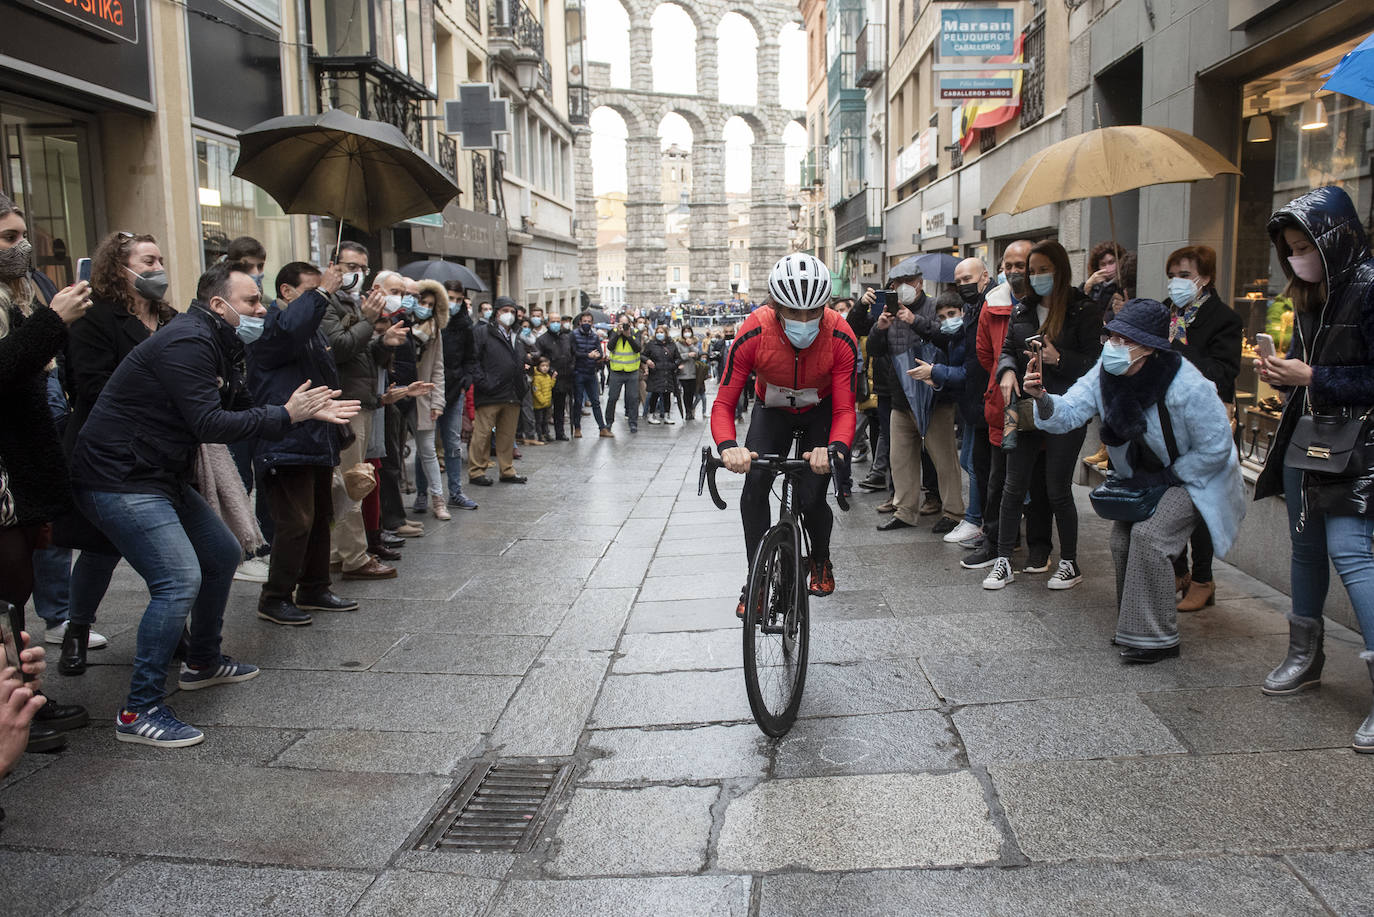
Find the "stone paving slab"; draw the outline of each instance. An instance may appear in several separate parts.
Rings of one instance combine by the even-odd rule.
[[[966,771],[946,774],[894,774],[864,777],[827,777],[799,780],[775,780],[759,785],[729,802],[719,840],[718,866],[726,871],[749,872],[796,868],[823,871],[988,863],[999,858],[1003,837],[993,823],[978,781]]]
[[[680,631],[702,631],[719,629],[738,624],[729,600],[709,598],[650,602],[638,601],[634,604],[627,626],[627,633],[646,633]]]
[[[865,716],[809,718],[800,719],[788,734],[776,742],[771,776],[779,778],[910,772],[934,769],[953,769],[963,764],[959,743],[947,719],[937,711],[916,711]]]
[[[1348,751],[1309,751],[1301,752],[994,765],[989,770],[1021,848],[1033,861],[1253,850],[1367,847],[1374,836],[1374,783],[1369,782],[1369,760]]]
[[[899,619],[832,622],[818,622],[812,629],[812,659],[817,662],[857,662],[881,658],[992,652],[1000,649],[1058,648],[1061,644],[1034,616],[1027,613],[986,614],[967,612],[960,614],[934,615]]]
[[[493,730],[492,745],[508,756],[565,756],[574,754],[604,679],[609,659],[607,654],[580,659],[550,659],[538,662],[522,682]]]
[[[404,637],[371,667],[376,672],[459,674],[476,675],[524,675],[547,641],[537,636],[508,636],[449,634],[419,634]]]
[[[741,668],[722,671],[610,676],[606,680],[592,717],[595,728],[752,721]]]
[[[1374,912],[1374,850],[1374,849],[1355,852],[1293,854],[1285,858],[1289,864],[1335,913],[1352,917],[1370,917]]]
[[[639,594],[639,601],[664,601],[707,598],[736,599],[742,584],[736,580],[724,577],[697,575],[649,576],[644,582]]]
[[[1368,686],[1362,692],[1345,690],[1343,686],[1326,685],[1323,689],[1289,697],[1269,698],[1253,687],[1163,692],[1141,695],[1144,703],[1195,752],[1204,754],[1347,747],[1369,707]]]
[[[768,876],[762,879],[760,917],[782,917],[811,912],[815,902],[825,901],[825,912],[834,917],[886,917],[897,914],[1039,917],[1098,914],[1188,917],[1200,914],[1235,917],[1251,917],[1258,914],[1322,915],[1327,913],[1283,864],[1270,858],[1231,857],[1182,861],[1161,861],[946,870],[866,872],[839,876],[811,875]]]
[[[475,917],[483,912],[501,885],[495,880],[404,870],[389,870],[376,879],[351,913],[355,917],[404,917],[421,914],[441,914],[453,917]]]
[[[82,917],[150,917],[154,915],[185,917],[221,917],[226,911],[270,917],[295,917],[302,914],[321,915],[346,915],[374,878],[370,872],[315,871],[149,862],[135,863],[70,913]]]
[[[747,576],[748,565],[744,552],[740,550],[696,555],[656,556],[647,571],[650,577],[677,576],[700,576],[736,580],[742,585]]]
[[[624,674],[677,671],[695,669],[722,669],[740,666],[743,652],[741,628],[680,633],[627,634],[622,637],[619,648],[620,658],[615,659],[613,671],[617,674]]]
[[[182,749],[175,760],[208,764],[227,763],[242,765],[267,765],[305,734],[303,730],[291,729],[219,726],[200,744]],[[84,728],[68,732],[68,750],[59,757],[69,754],[108,759],[124,759],[134,761],[167,761],[165,750],[144,745],[121,742],[116,739],[113,716],[108,719],[101,718]],[[26,759],[58,760],[47,756],[26,756]]]
[[[710,726],[688,729],[630,729],[598,730],[590,733],[587,742],[588,752],[600,756],[592,759],[580,778],[583,782],[606,783],[691,782],[765,776],[769,763],[766,739],[753,723],[728,726]]]
[[[489,917],[590,917],[640,917],[647,914],[656,917],[745,917],[749,912],[751,879],[744,876],[695,876],[687,877],[593,879],[546,881],[520,880],[507,883],[492,906]]]
[[[93,893],[126,867],[126,862],[113,857],[26,850],[0,850],[0,903],[0,909],[9,914],[44,915],[64,913],[75,903]],[[14,828],[7,825],[4,841],[14,843]]]
[[[306,867],[380,868],[449,785],[447,780],[410,775],[358,774],[193,763],[114,760],[67,756],[0,795],[6,813],[5,842],[22,836],[25,844],[58,850],[184,857]],[[67,797],[72,787],[80,787],[82,805],[51,805],[50,800]],[[91,811],[103,812],[99,831],[91,831]]]
[[[936,708],[942,703],[923,673],[920,662],[915,659],[891,659],[879,661],[837,665],[811,664],[808,668],[806,687],[799,715],[803,717],[820,716],[849,716]]]
[[[553,633],[572,602],[533,605],[510,602],[479,602],[463,599],[448,601],[385,599],[363,599],[361,609],[356,613],[318,615],[310,628],[311,633],[341,630],[371,630],[394,631],[412,634],[476,634],[548,636]],[[340,584],[336,584],[340,595],[347,595]]]
[[[1005,762],[1180,754],[1187,752],[1163,721],[1136,695],[1123,694],[963,707],[951,714],[972,765]]]
[[[270,671],[247,683],[179,694],[173,699],[179,717],[204,728],[219,725],[312,729],[363,728],[390,731],[462,732],[470,729],[489,730],[521,681],[514,677],[398,674],[362,672],[321,672]]]
[[[588,652],[611,651],[615,648],[636,594],[633,588],[588,588],[582,591],[543,650],[546,657],[581,656]]]
[[[580,788],[574,793],[555,835],[556,852],[549,866],[554,873],[564,875],[688,874],[698,872],[706,863],[707,844],[712,824],[711,809],[718,795],[717,788],[681,786],[623,790]]]
[[[359,730],[318,730],[308,732],[272,760],[273,765],[283,767],[375,773],[424,774],[447,775],[454,771],[460,761],[473,755],[481,740],[481,734],[419,733],[380,732]]]

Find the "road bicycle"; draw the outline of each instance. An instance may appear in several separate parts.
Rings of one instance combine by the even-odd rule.
[[[749,564],[743,632],[743,654],[746,689],[752,714],[761,731],[774,738],[785,735],[796,720],[804,688],[810,642],[808,569],[810,542],[794,503],[793,480],[797,475],[812,474],[809,461],[802,456],[801,432],[793,434],[792,456],[762,455],[752,461],[751,468],[761,468],[781,477],[779,520],[766,532]],[[697,494],[708,485],[712,501],[721,510],[727,507],[716,486],[715,472],[724,466],[709,447],[703,447]],[[841,510],[848,511],[848,503],[840,485],[839,457],[832,450],[830,455],[835,499]]]

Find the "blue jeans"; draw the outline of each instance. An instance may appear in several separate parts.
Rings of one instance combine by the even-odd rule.
[[[576,431],[580,431],[581,423],[581,414],[584,398],[588,401],[599,430],[607,428],[601,409],[599,381],[595,371],[577,371],[574,376],[574,402],[571,414],[571,426]]]
[[[1299,530],[1302,513],[1302,471],[1284,467],[1284,492],[1288,512],[1292,545],[1291,582],[1292,611],[1294,615],[1309,618],[1321,618],[1330,580],[1328,560],[1334,565],[1348,593],[1363,634],[1366,649],[1374,652],[1374,553],[1371,549],[1371,539],[1374,535],[1374,518],[1350,515],[1329,516],[1308,507],[1305,522]]]
[[[190,647],[187,661],[198,666],[220,662],[221,626],[233,576],[242,556],[237,539],[197,492],[185,486],[177,504],[162,495],[78,490],[74,497],[87,518],[103,532],[146,582],[151,598],[139,625],[132,680],[125,708],[134,712],[143,712],[163,700],[169,665],[190,616]]]
[[[72,567],[72,550],[64,548],[52,546],[34,552],[32,561],[34,581],[34,588],[32,597],[36,613],[45,623],[46,628],[55,628],[69,618],[69,589]]]
[[[461,439],[466,393],[462,393],[448,406],[437,422],[439,441],[436,447],[442,446],[445,462],[445,475],[448,480],[449,498],[453,499],[462,495],[462,477],[463,467]],[[417,493],[421,492],[420,483],[422,468],[417,456]]]
[[[959,458],[960,467],[968,474],[969,494],[964,520],[981,528],[983,522],[982,513],[983,499],[973,461],[975,437],[980,433],[967,425],[963,425],[961,432],[961,442]]]

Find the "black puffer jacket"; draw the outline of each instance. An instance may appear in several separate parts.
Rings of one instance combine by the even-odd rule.
[[[1271,238],[1278,238],[1285,226],[1300,226],[1315,242],[1322,256],[1328,280],[1328,296],[1319,313],[1296,316],[1290,358],[1300,358],[1313,367],[1312,384],[1290,391],[1275,440],[1255,489],[1256,499],[1282,493],[1282,461],[1298,418],[1307,411],[1308,402],[1324,413],[1347,409],[1358,416],[1374,405],[1374,263],[1361,222],[1348,196],[1340,188],[1324,187],[1301,196],[1274,214],[1268,227]],[[1310,472],[1303,476],[1308,507],[1330,515],[1374,515],[1374,423],[1365,424],[1364,466],[1340,477]],[[1292,277],[1287,259],[1280,259],[1285,273]]]
[[[113,373],[78,438],[72,460],[72,478],[78,488],[95,491],[160,494],[176,503],[193,478],[195,458],[202,443],[227,443],[256,438],[281,439],[292,425],[286,409],[280,404],[235,410],[237,395],[246,387],[238,374],[244,347],[231,326],[197,300],[188,310],[133,350]]]
[[[451,407],[466,390],[472,381],[466,376],[466,367],[472,363],[474,342],[474,326],[468,306],[465,305],[453,314],[441,332],[445,378],[445,409]]]
[[[39,306],[28,317],[12,306],[8,310],[9,333],[0,339],[0,390],[6,394],[0,400],[0,461],[7,471],[18,526],[26,526],[49,522],[66,512],[71,506],[70,484],[52,413],[48,405],[45,367],[66,343],[67,327],[52,309]]]
[[[1064,323],[1057,339],[1052,342],[1059,353],[1059,363],[1044,367],[1043,380],[1046,391],[1052,394],[1063,394],[1096,363],[1101,353],[1102,322],[1100,308],[1076,287],[1071,287]],[[1026,339],[1040,332],[1036,309],[1040,302],[1039,297],[1032,293],[1027,299],[1014,307],[996,371],[998,380],[1008,371],[1014,371],[1019,385],[1026,372],[1028,360]]]
[[[667,338],[662,342],[652,340],[645,344],[642,350],[643,359],[654,364],[648,371],[647,390],[654,393],[664,393],[673,392],[676,388],[676,381],[681,360],[676,344]]]
[[[525,345],[517,333],[508,338],[495,321],[477,325],[474,331],[474,357],[464,373],[473,381],[476,408],[493,404],[520,403],[530,382],[526,374],[527,356]]]

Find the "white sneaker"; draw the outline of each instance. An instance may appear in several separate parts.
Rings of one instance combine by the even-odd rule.
[[[671,425],[676,423],[669,414],[660,415],[662,423]]]
[[[647,423],[654,425],[660,424],[661,422],[656,415],[650,415],[647,419]]]
[[[982,532],[980,527],[965,520],[961,520],[955,528],[943,536],[944,543],[958,543],[974,537]]]
[[[46,644],[60,645],[65,637],[68,623],[64,621],[56,627],[45,629],[44,640]],[[91,630],[88,640],[88,649],[104,648],[109,644],[107,638]]]
[[[261,558],[250,558],[241,563],[235,573],[233,579],[239,581],[257,583],[267,583],[270,566]]]
[[[989,575],[983,580],[982,587],[986,590],[999,590],[1014,582],[1014,576],[1010,560],[1000,556],[996,561]]]
[[[1082,581],[1082,574],[1074,561],[1061,560],[1055,573],[1047,583],[1047,588],[1054,590],[1064,590],[1071,589]]]

